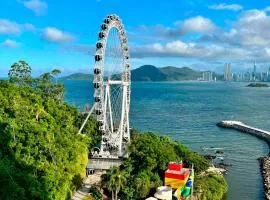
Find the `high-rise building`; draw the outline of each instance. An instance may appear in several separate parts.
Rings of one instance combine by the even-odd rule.
[[[267,81],[270,81],[270,67],[267,72]]]
[[[256,60],[254,60],[253,74],[253,81],[256,81]]]
[[[209,81],[209,82],[213,81],[213,75],[212,71],[205,71],[204,73],[203,71],[203,76],[202,80],[205,81]]]
[[[225,63],[224,72],[224,80],[227,81],[231,81],[232,79],[232,75],[231,64],[229,63]]]

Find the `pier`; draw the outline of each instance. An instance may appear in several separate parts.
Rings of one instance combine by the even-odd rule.
[[[218,123],[217,122],[217,126],[225,128],[229,128],[237,130],[243,132],[248,133],[266,141],[270,147],[270,132],[264,130],[249,126],[239,121],[222,121]],[[270,200],[270,157],[268,156],[259,159],[260,163],[261,172],[264,180],[265,198],[266,200]]]
[[[222,121],[218,123],[217,122],[217,126],[225,128],[230,128],[243,132],[248,133],[266,141],[269,145],[270,143],[270,132],[257,128],[250,126],[247,125],[239,121]]]

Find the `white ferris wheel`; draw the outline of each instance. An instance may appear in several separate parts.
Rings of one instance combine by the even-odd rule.
[[[98,152],[93,152],[92,157],[111,158],[119,158],[127,156],[127,145],[130,140],[129,113],[130,107],[130,87],[131,83],[130,72],[129,55],[127,39],[123,24],[118,16],[113,14],[106,17],[102,23],[100,32],[98,34],[98,40],[96,44],[94,75],[94,79],[93,83],[94,87],[94,104],[85,121],[79,132],[81,132],[86,122],[92,113],[93,111],[97,119],[99,128],[102,134],[102,141]]]

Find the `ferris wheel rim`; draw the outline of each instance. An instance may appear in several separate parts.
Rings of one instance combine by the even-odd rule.
[[[118,16],[113,14],[108,16],[104,19],[104,23],[102,23],[100,32],[98,34],[98,40],[96,44],[95,62],[94,73],[94,82],[93,80],[95,90],[94,99],[95,103],[103,102],[102,98],[104,94],[103,93],[104,86],[109,83],[113,83],[109,79],[107,82],[105,81],[104,68],[104,62],[106,59],[106,51],[108,38],[111,30],[114,28],[118,31],[119,35],[120,44],[123,55],[123,66],[124,68],[121,74],[121,84],[128,85],[127,97],[128,101],[127,104],[128,110],[130,106],[130,83],[131,85],[130,74],[129,53],[127,36],[125,31],[122,22]],[[104,127],[106,122],[102,121],[103,120],[98,120],[98,127]],[[96,114],[102,114],[102,109],[105,105],[101,105],[101,110],[96,109]],[[111,132],[113,133],[113,129]]]
[[[111,29],[116,28],[120,34],[119,37],[124,56],[125,68],[128,73],[130,73],[129,55],[129,51],[127,42],[128,42],[125,30],[123,25],[122,22],[118,16],[113,14],[114,15],[109,15],[104,19],[104,23],[101,24],[101,30],[98,35],[98,41],[96,44],[95,63],[94,76],[95,74],[95,69],[99,67],[97,67],[97,63],[103,62],[106,58],[106,49],[108,37],[111,30]],[[101,71],[101,73],[103,72],[105,71]],[[131,80],[127,81],[130,82],[130,81]],[[104,78],[104,73],[103,76]]]

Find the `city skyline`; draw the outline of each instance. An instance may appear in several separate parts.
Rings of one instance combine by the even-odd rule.
[[[158,67],[171,65],[178,67],[187,66],[200,71],[209,70],[219,72],[223,71],[224,63],[231,62],[236,72],[244,72],[251,69],[254,58],[257,62],[257,71],[265,71],[270,55],[269,45],[270,41],[269,33],[270,25],[270,8],[266,1],[246,2],[241,0],[224,3],[210,0],[204,1],[200,0],[186,1],[170,1],[157,3],[153,1],[137,1],[127,2],[120,0],[112,2],[101,0],[85,1],[81,0],[76,3],[66,3],[60,0],[56,3],[51,0],[9,0],[1,3],[0,28],[0,76],[6,75],[11,64],[21,59],[26,60],[32,67],[35,75],[54,68],[59,68],[66,74],[76,72],[90,73],[93,68],[93,50],[102,18],[111,13],[117,13],[123,20],[126,25],[132,60],[132,67],[136,68],[144,64],[152,64]],[[140,4],[144,4],[145,12],[140,12]],[[161,16],[160,12],[166,13],[166,17]]]

